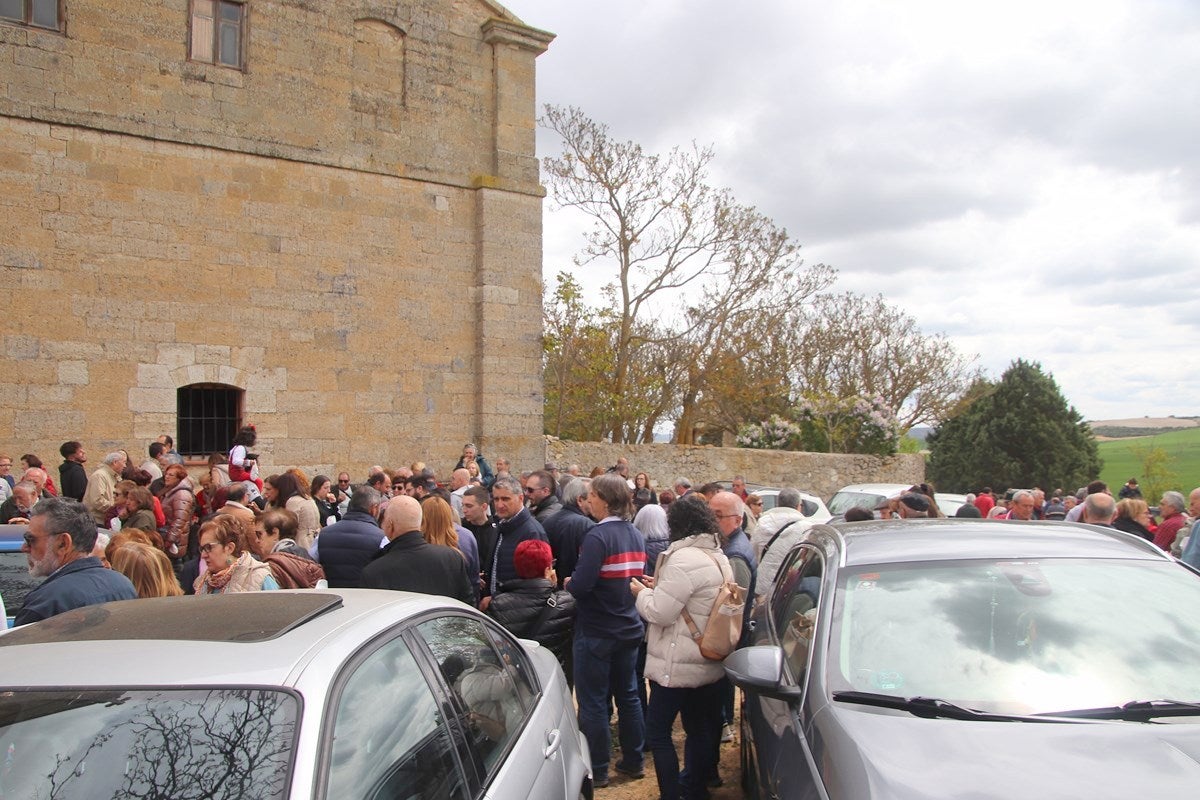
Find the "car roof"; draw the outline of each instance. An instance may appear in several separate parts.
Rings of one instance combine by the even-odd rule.
[[[747,494],[770,495],[777,496],[783,489],[775,488],[764,488],[750,491],[748,487]],[[822,500],[819,496],[805,490],[796,488],[795,490],[804,498],[818,501]]]
[[[898,484],[870,483],[868,484],[857,484],[845,486],[838,490],[838,493],[845,492],[865,494],[875,494],[889,497],[907,491],[913,484]]]
[[[339,589],[277,591],[203,596],[128,600],[85,607],[0,635],[0,685],[49,686],[103,685],[107,678],[123,685],[207,685],[233,683],[240,685],[289,685],[292,676],[320,650],[343,650],[347,655],[376,634],[410,618],[438,609],[457,608],[473,613],[466,605],[445,597],[384,590]]]
[[[20,524],[0,524],[0,552],[19,551],[23,542],[23,534],[28,531],[28,526]]]
[[[950,518],[922,520],[885,520],[817,526],[810,530],[809,539],[826,536],[840,553],[842,566],[970,559],[1106,558],[1172,562],[1171,558],[1152,544],[1138,537],[1109,528],[1065,522],[1004,522]]]

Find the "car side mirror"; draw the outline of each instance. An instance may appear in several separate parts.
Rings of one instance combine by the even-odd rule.
[[[769,645],[740,648],[727,656],[723,663],[726,674],[733,683],[744,690],[789,702],[799,701],[802,695],[802,687],[788,684],[785,680],[783,651],[781,647]]]

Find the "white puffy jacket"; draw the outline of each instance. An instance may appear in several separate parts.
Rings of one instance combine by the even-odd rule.
[[[674,542],[659,558],[654,589],[641,590],[636,599],[637,610],[647,623],[647,657],[644,675],[662,686],[691,688],[712,684],[724,675],[722,662],[705,659],[701,654],[681,613],[685,606],[699,630],[703,631],[724,580],[732,580],[732,571],[727,558],[720,548],[715,534],[701,534]]]

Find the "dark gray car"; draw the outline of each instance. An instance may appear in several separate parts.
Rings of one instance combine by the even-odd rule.
[[[1200,577],[1143,540],[1109,529],[1080,525],[943,520],[912,520],[816,526],[787,556],[765,605],[755,613],[755,644],[728,657],[725,670],[744,691],[741,739],[744,781],[750,798],[964,798],[1195,797],[1200,776]]]

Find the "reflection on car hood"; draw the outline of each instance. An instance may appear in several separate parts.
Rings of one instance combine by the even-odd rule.
[[[1166,719],[1164,724],[1120,722],[1054,723],[984,722],[916,718],[904,713],[832,705],[817,714],[816,762],[822,765],[826,785],[832,798],[996,798],[1029,797],[1045,798],[1114,797],[1195,798],[1200,781],[1200,717]]]

